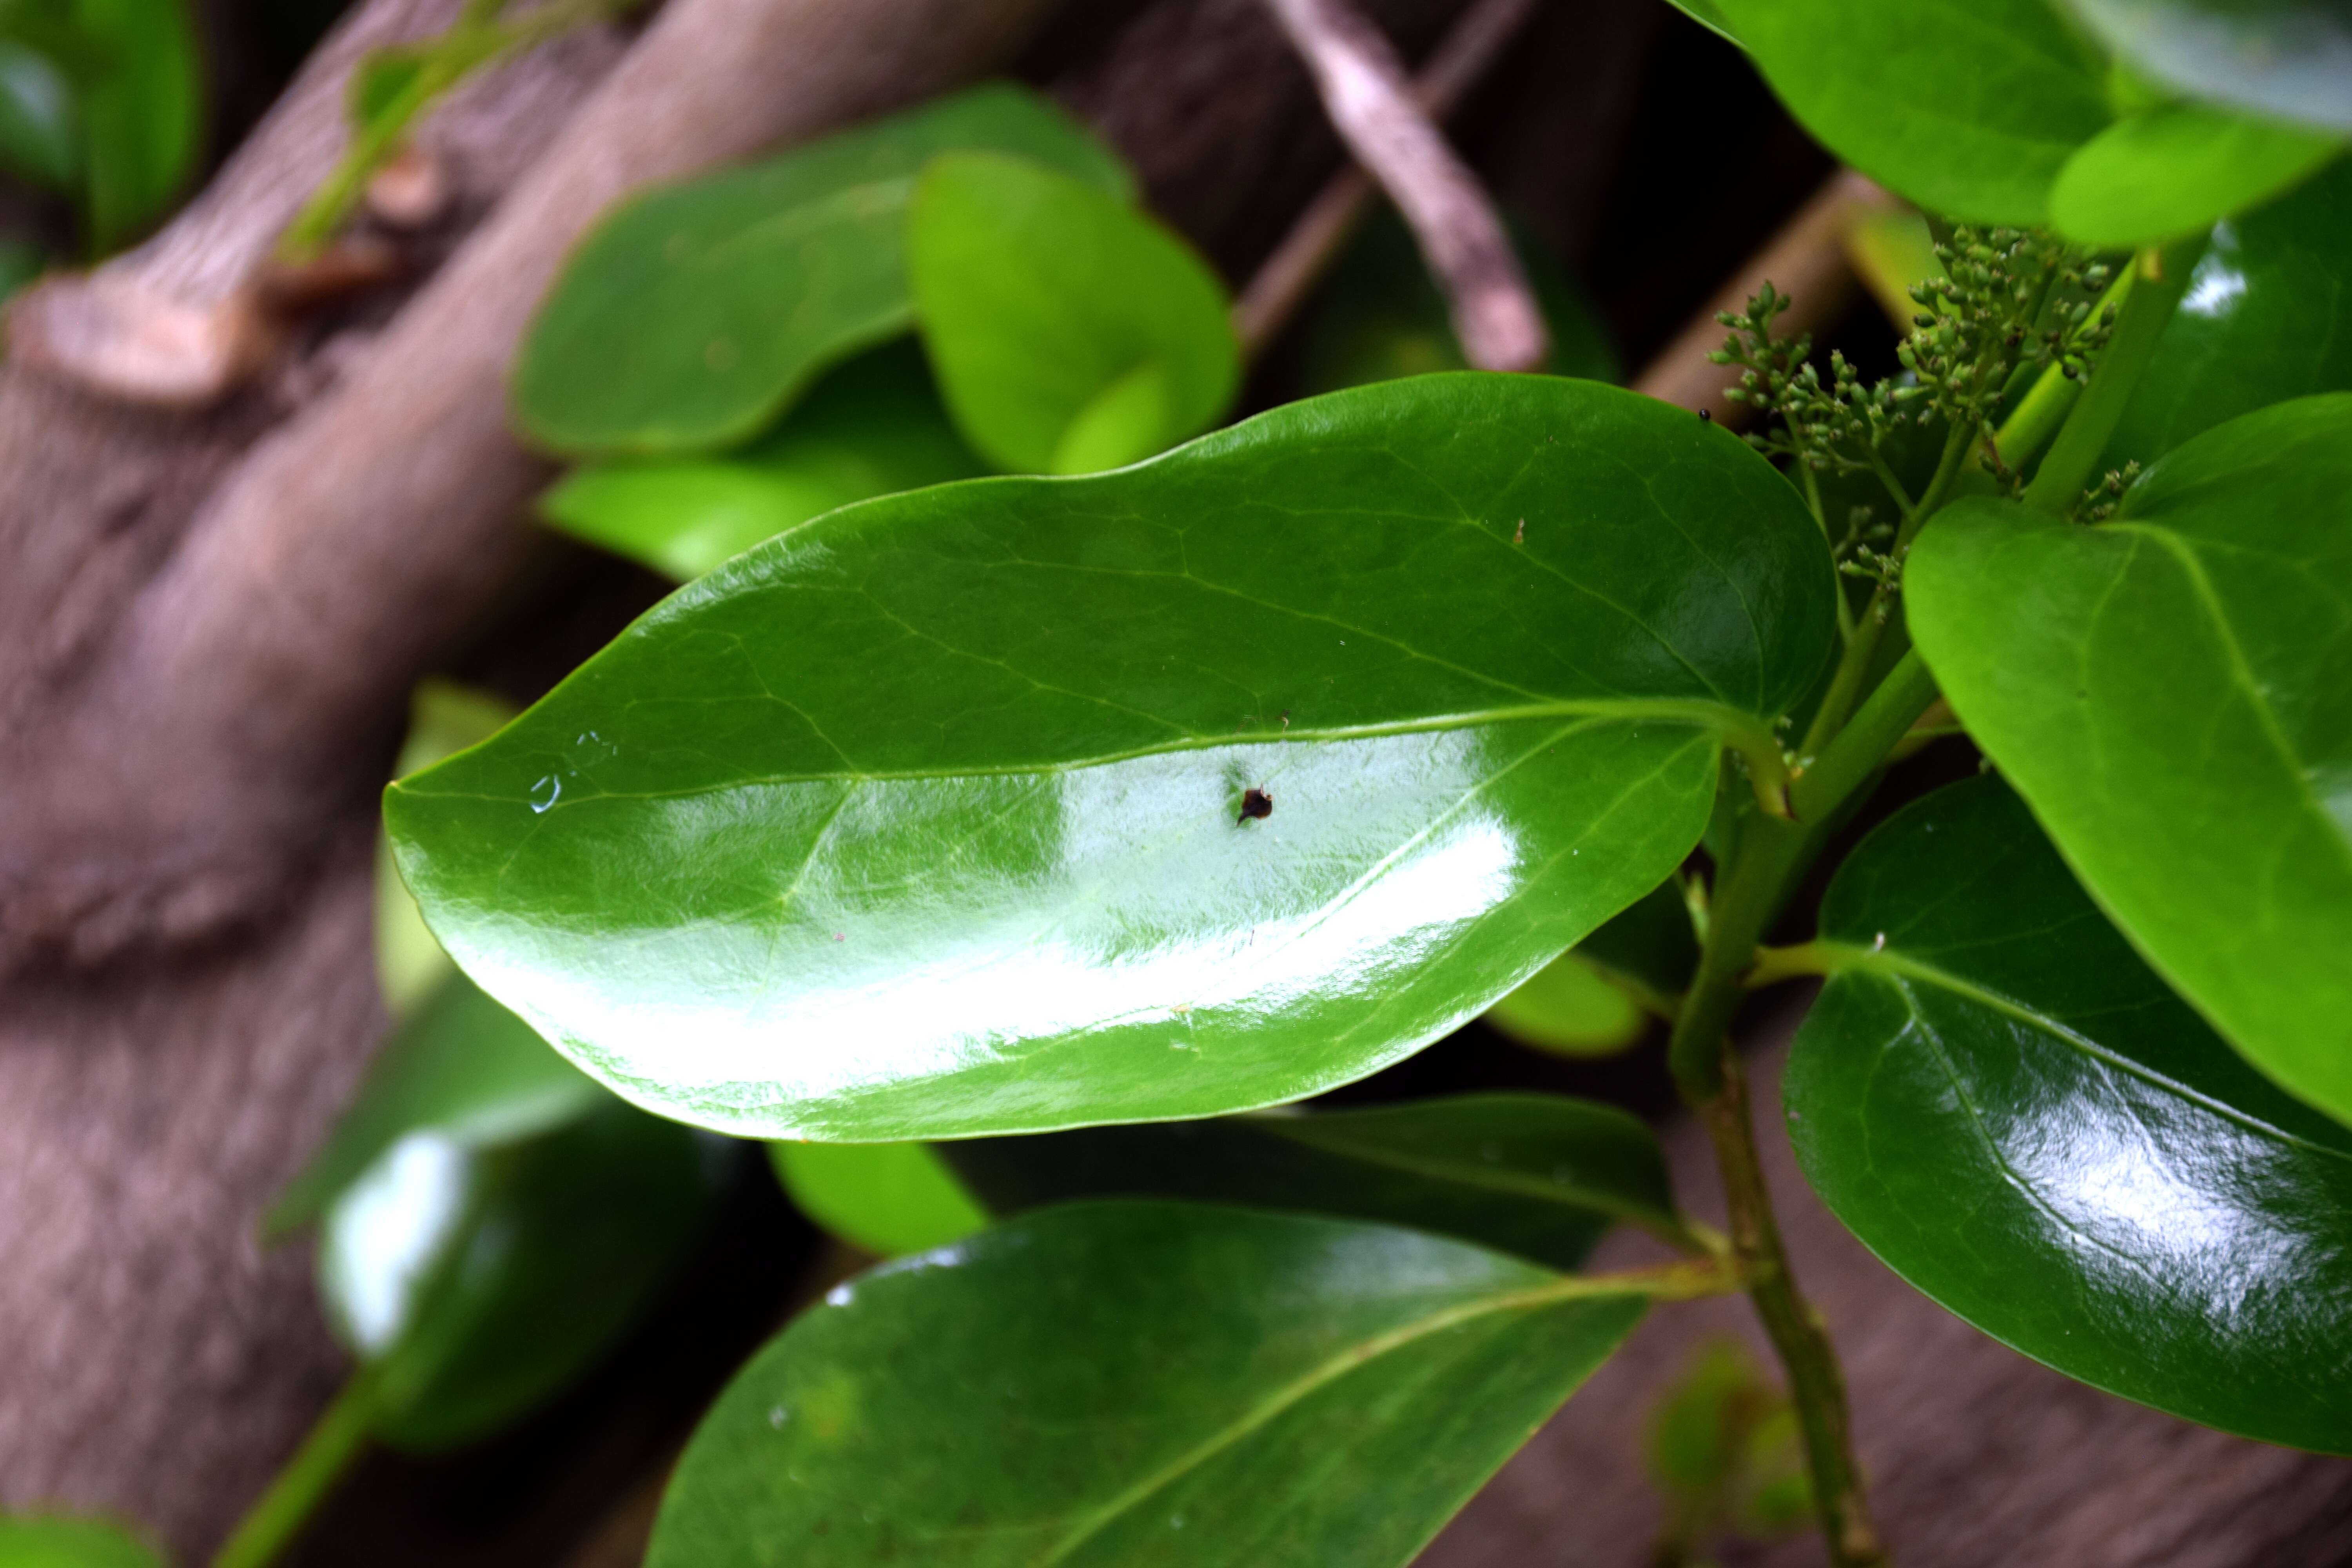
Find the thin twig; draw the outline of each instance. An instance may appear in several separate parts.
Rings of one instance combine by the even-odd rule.
[[[1719,423],[1738,425],[1749,411],[1722,395],[1731,375],[1706,357],[1722,347],[1726,331],[1716,320],[1719,311],[1740,311],[1768,279],[1793,301],[1778,324],[1788,336],[1820,330],[1834,322],[1853,300],[1857,287],[1843,238],[1854,218],[1867,212],[1896,207],[1895,200],[1861,174],[1847,171],[1835,175],[1729,280],[1644,372],[1635,385],[1646,395],[1709,415]]]
[[[1343,0],[1265,0],[1269,10],[1307,64],[1332,123],[1363,168],[1378,180],[1412,228],[1423,257],[1447,299],[1454,330],[1469,363],[1486,370],[1527,371],[1540,365],[1549,352],[1549,332],[1487,194],[1439,133],[1390,45],[1374,26]],[[1244,321],[1243,341],[1252,342],[1251,324]]]
[[[1255,360],[1279,335],[1316,285],[1323,279],[1370,212],[1379,186],[1352,161],[1328,182],[1251,279],[1234,307],[1234,328],[1245,356]],[[1478,0],[1445,36],[1412,85],[1413,98],[1433,122],[1444,119],[1490,68],[1535,12],[1541,0]]]

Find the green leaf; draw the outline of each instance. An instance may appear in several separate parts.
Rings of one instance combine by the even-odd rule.
[[[663,1500],[647,1568],[765,1561],[784,1543],[803,1568],[920,1562],[937,1568],[987,1564],[1403,1564],[1632,1330],[1642,1303],[1494,1254],[1411,1232],[1330,1220],[1155,1204],[1111,1204],[1056,1209],[999,1227],[940,1253],[873,1270],[804,1315],[740,1373],[697,1431]]]
[[[2342,138],[2200,104],[2178,103],[2159,106],[2121,120],[2081,147],[2061,170],[2050,197],[2051,223],[2079,243],[2110,248],[2133,248],[2197,232],[2230,215],[2262,203],[2311,175],[2342,152]]]
[[[1718,0],[1668,0],[1668,4],[1705,27],[1735,45],[1741,43],[1725,16]]]
[[[73,0],[74,23],[89,42],[99,65],[81,84],[86,208],[95,249],[110,249],[155,217],[178,192],[193,168],[202,138],[204,80],[192,21],[184,0]]]
[[[1630,1047],[1646,1035],[1651,1016],[1629,991],[1615,983],[1575,950],[1561,955],[1492,1005],[1485,1016],[1489,1024],[1522,1044],[1571,1058],[1608,1056]]]
[[[2005,784],[1988,778],[1950,786],[1895,815],[1843,866],[1822,905],[1822,939],[1837,946],[1831,980],[1800,1031],[1783,1085],[1792,1138],[1808,1180],[1858,1237],[1913,1285],[1984,1331],[2077,1379],[2192,1419],[2273,1442],[2352,1452],[2352,1136],[2257,1077],[2142,963],[2082,891]]]
[[[121,1529],[92,1520],[58,1516],[0,1517],[0,1568],[163,1568],[160,1556]]]
[[[1680,880],[1675,877],[1658,886],[1488,1010],[1487,1021],[1521,1042],[1572,1056],[1602,1054],[1634,1044],[1646,1031],[1649,1014],[1670,1018],[1696,973],[1699,955]]]
[[[47,55],[17,40],[0,37],[0,168],[55,190],[71,189],[80,170],[79,119],[73,84],[67,71]]]
[[[364,134],[407,95],[441,48],[438,43],[384,47],[367,52],[352,69],[346,91],[346,113],[356,133]]]
[[[1365,226],[1319,290],[1301,326],[1301,386],[1312,395],[1410,375],[1468,368],[1453,331],[1445,302],[1433,282],[1411,232],[1391,208],[1383,207]],[[1622,366],[1605,327],[1582,292],[1547,249],[1520,224],[1509,225],[1513,245],[1550,329],[1551,347],[1544,369],[1555,374],[1611,382],[1622,381]]]
[[[698,577],[734,554],[844,504],[980,474],[983,469],[948,421],[918,345],[904,340],[852,359],[826,374],[778,429],[729,459],[592,465],[571,475],[541,500],[541,511],[564,531],[683,581]]]
[[[460,974],[453,974],[383,1050],[357,1101],[344,1113],[325,1146],[281,1195],[264,1224],[272,1235],[312,1222],[402,1138],[426,1131],[457,1151],[491,1147],[530,1136],[577,1119],[610,1097],[554,1051],[530,1028]]]
[[[2042,0],[1720,0],[1720,9],[1772,88],[1807,130],[1846,162],[1922,206],[1962,221],[2024,226],[2045,221],[2050,186],[2074,152],[2110,121],[2102,62]]]
[[[412,1132],[395,1144],[329,1208],[321,1226],[318,1278],[334,1325],[361,1357],[375,1388],[372,1429],[388,1444],[416,1451],[438,1450],[477,1439],[520,1418],[586,1372],[629,1328],[693,1240],[722,1174],[696,1133],[608,1100],[536,1139],[472,1149],[436,1131]]]
[[[404,1017],[441,989],[455,969],[425,925],[394,862],[388,838],[380,838],[375,876],[376,897],[374,944],[378,978],[387,1008],[396,1017]],[[495,696],[446,681],[427,679],[413,693],[410,728],[395,763],[394,778],[406,776],[488,738],[516,715],[512,705]]]
[[[1825,545],[1790,487],[1734,436],[1661,403],[1585,381],[1463,374],[1415,378],[1285,407],[1142,467],[1085,479],[989,479],[861,503],[747,553],[667,601],[490,743],[392,788],[385,806],[404,872],[442,942],[476,979],[621,1093],[687,1120],[761,1136],[885,1142],[1213,1114],[1298,1099],[1374,1070],[1453,1029],[1668,875],[1708,817],[1725,734],[1777,760],[1769,719],[1811,683],[1835,637]],[[1255,788],[1271,814],[1242,816]]]
[[[2340,131],[2352,131],[2352,14],[2337,0],[2065,0],[2070,8],[2106,43],[2143,72],[2192,95]]]
[[[575,252],[526,333],[512,385],[515,416],[528,437],[559,452],[600,455],[667,455],[715,450],[747,439],[781,415],[819,372],[850,353],[905,331],[913,321],[904,253],[905,216],[918,171],[946,149],[989,148],[1039,161],[1122,198],[1130,183],[1115,158],[1053,106],[1019,87],[993,83],[749,166],[634,198],[603,221]]]
[[[1005,1215],[1084,1197],[1160,1197],[1299,1211],[1402,1226],[1466,1240],[1564,1269],[1577,1268],[1611,1223],[1627,1221],[1681,1243],[1688,1239],[1675,1210],[1664,1158],[1650,1129],[1621,1110],[1588,1101],[1529,1094],[1485,1094],[1354,1110],[1276,1113],[950,1142],[939,1147],[943,1157],[992,1211]]]
[[[2316,393],[2352,390],[2352,283],[2343,259],[2352,253],[2352,164],[2338,163],[2280,200],[2215,228],[2211,241],[2102,459],[2102,471],[2122,468],[2128,460],[2149,462],[2207,428],[2274,402]]]
[[[1209,268],[1177,236],[1097,188],[1028,161],[984,153],[955,153],[934,159],[919,180],[908,220],[908,267],[924,341],[953,416],[975,449],[1003,468],[1032,472],[1091,472],[1138,461],[1205,428],[1222,414],[1239,383],[1240,361],[1223,289]]]
[[[2352,1112],[2352,395],[2286,403],[2230,422],[2178,448],[2126,495],[2115,522],[2087,529],[1981,501],[1953,508],[1924,531],[1906,569],[1912,632],[1958,715],[2023,795],[2088,889],[2149,961],[2265,1073],[2341,1118]]]
[[[988,1224],[988,1216],[934,1149],[922,1143],[835,1144],[778,1142],[767,1146],[778,1178],[795,1205],[813,1221],[841,1240],[883,1257],[923,1252],[956,1240]]]

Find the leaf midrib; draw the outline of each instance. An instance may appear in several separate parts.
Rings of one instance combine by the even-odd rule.
[[[741,775],[669,790],[585,792],[561,796],[541,815],[548,816],[572,806],[603,801],[688,799],[740,789],[801,784],[854,784],[938,781],[1067,773],[1163,755],[1254,744],[1336,743],[1423,733],[1437,733],[1549,719],[1590,718],[1633,722],[1646,720],[1679,724],[1757,744],[1770,740],[1770,731],[1753,716],[1724,705],[1696,700],[1559,700],[1375,724],[1181,737],[1126,750],[1058,761],[976,764],[916,769],[844,769]],[[420,799],[523,803],[527,795],[429,787],[439,767],[393,784],[392,793]]]
[[[1126,1512],[1244,1440],[1324,1387],[1415,1342],[1488,1315],[1548,1307],[1572,1300],[1638,1298],[1650,1293],[1621,1282],[1571,1275],[1531,1288],[1456,1306],[1354,1344],[1302,1374],[1248,1412],[1089,1512],[1038,1561],[1040,1568],[1053,1568]]]
[[[2352,1164],[2352,1152],[2318,1143],[2160,1073],[2129,1057],[2088,1037],[2045,1012],[1933,964],[1902,953],[1824,939],[1818,943],[1829,963],[1832,976],[1853,970],[1892,978],[1895,983],[1916,979],[2025,1024],[2098,1062],[2231,1121],[2247,1131],[2326,1157]]]

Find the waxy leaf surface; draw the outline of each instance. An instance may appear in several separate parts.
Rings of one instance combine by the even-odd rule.
[[[1562,1268],[1575,1268],[1611,1223],[1629,1222],[1670,1237],[1681,1235],[1664,1157],[1650,1129],[1621,1110],[1587,1101],[1530,1093],[1454,1097],[1357,1110],[1276,1113],[950,1142],[938,1151],[992,1210],[1003,1215],[1079,1198],[1146,1196],[1294,1210],[1393,1225],[1450,1236]]]
[[[1719,8],[1772,88],[1808,131],[1847,163],[1928,210],[1964,221],[2023,226],[2045,221],[2049,189],[2067,158],[2110,122],[2099,59],[2042,0],[1717,0]]]
[[[2198,104],[2178,103],[2155,107],[2119,121],[2082,147],[2062,169],[2049,198],[2051,221],[2057,229],[2080,244],[2108,248],[2132,248],[2198,232],[2220,219],[2269,199],[2315,172],[2342,152],[2342,137]]]
[[[1645,1035],[1652,1018],[1631,991],[1616,983],[1573,949],[1538,971],[1525,983],[1496,1002],[1484,1016],[1487,1024],[1523,1045],[1570,1058],[1604,1057],[1627,1049]]]
[[[489,1148],[469,1148],[429,1131],[404,1137],[335,1201],[321,1223],[318,1276],[331,1318],[373,1380],[373,1431],[396,1447],[431,1451],[478,1439],[525,1415],[590,1368],[625,1332],[693,1241],[724,1173],[700,1135],[605,1098],[585,1113],[541,1136]]]
[[[907,263],[925,345],[954,418],[975,449],[1009,472],[1084,473],[1114,468],[1153,455],[1208,426],[1223,413],[1239,381],[1240,363],[1226,296],[1215,275],[1180,237],[1115,197],[1035,162],[988,153],[945,154],[925,168],[907,218]]]
[[[541,499],[541,511],[564,531],[682,581],[692,580],[743,550],[835,508],[880,495],[977,476],[985,470],[950,425],[917,343],[905,339],[853,359],[824,375],[776,430],[726,458],[593,464],[575,471]]]
[[[375,875],[374,948],[378,982],[387,1008],[396,1019],[405,1019],[439,991],[456,969],[425,925],[394,862],[388,838],[379,837]],[[517,710],[503,698],[441,679],[422,681],[412,694],[410,727],[394,766],[394,778],[405,776],[489,737],[515,716]]]
[[[932,1146],[918,1142],[855,1144],[774,1142],[768,1145],[772,1166],[787,1194],[806,1216],[837,1238],[883,1258],[926,1251],[960,1238],[988,1224],[989,1215]]]
[[[2352,390],[2352,278],[2344,262],[2352,253],[2352,163],[2338,163],[2273,203],[2215,226],[2212,238],[2104,455],[2099,470],[2120,469],[2129,461],[2150,462],[2202,431],[2269,404],[2318,393]]]
[[[976,480],[849,507],[740,557],[659,606],[493,742],[392,789],[385,806],[405,875],[445,946],[486,987],[623,1095],[699,1123],[758,1135],[884,1142],[1213,1114],[1291,1100],[1369,1073],[1451,1030],[1664,878],[1699,837],[1714,796],[1720,735],[1769,748],[1769,719],[1808,687],[1834,637],[1826,549],[1792,489],[1732,435],[1659,403],[1588,382],[1460,374],[1388,384],[1283,408],[1143,466],[1090,479]]]
[[[559,452],[649,456],[714,450],[750,438],[784,409],[819,371],[851,353],[907,331],[913,318],[904,257],[906,216],[919,171],[949,149],[986,147],[1051,165],[1112,195],[1125,195],[1129,182],[1116,160],[1057,110],[1021,89],[996,84],[972,89],[766,161],[637,197],[606,218],[574,253],[531,324],[520,354],[512,390],[516,416],[528,436]]]
[[[1797,1037],[1783,1089],[1799,1161],[1815,1189],[1859,1237],[1912,1284],[1986,1332],[2074,1377],[2189,1418],[2267,1440],[2339,1453],[2352,1446],[2352,1135],[2257,1076],[2142,963],[2077,885],[2017,798],[1997,779],[1952,785],[1890,818],[1843,866],[1822,907],[1822,934],[1843,956]]]
[[[55,190],[69,190],[79,170],[81,156],[79,113],[74,83],[64,68],[47,54],[22,40],[5,36],[4,24],[0,24],[0,168]]]
[[[2286,403],[2230,422],[2178,448],[2127,493],[2114,521],[2088,529],[1987,500],[1955,507],[1930,524],[1913,549],[1905,581],[1910,627],[1952,707],[2026,799],[2091,892],[2158,969],[2264,1072],[2347,1120],[2352,1113],[2352,395],[2339,394]]]
[[[1642,1314],[1638,1299],[1573,1294],[1591,1286],[1477,1248],[1407,1231],[1333,1220],[1160,1204],[1097,1204],[1051,1210],[859,1278],[806,1313],[740,1372],[697,1431],[664,1498],[647,1568],[700,1568],[770,1561],[782,1542],[803,1568],[922,1563],[939,1568],[1325,1564],[1400,1568],[1618,1343]]]
[[[2066,0],[2066,4],[2108,45],[2139,69],[2189,94],[2341,131],[2352,131],[2352,10],[2337,0]]]
[[[530,1027],[454,971],[383,1050],[358,1099],[340,1120],[327,1144],[282,1194],[265,1224],[272,1233],[307,1224],[398,1141],[415,1132],[431,1132],[455,1149],[486,1148],[528,1137],[569,1121],[610,1098],[607,1092],[551,1048]]]

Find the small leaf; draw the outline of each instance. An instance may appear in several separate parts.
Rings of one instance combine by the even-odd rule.
[[[365,134],[383,115],[394,109],[414,86],[437,51],[434,44],[384,47],[367,52],[352,68],[347,89],[346,112],[355,133]]]
[[[1805,1174],[1834,1212],[1890,1267],[1948,1309],[2014,1348],[2089,1384],[2231,1432],[2336,1453],[2352,1446],[2352,1134],[2282,1094],[2251,1070],[2140,962],[2079,888],[2005,784],[1987,778],[1950,786],[1906,808],[1874,832],[1839,871],[1822,903],[1822,937],[1836,952],[1831,980],[1798,1035],[1783,1087],[1791,1133]]]
[[[2200,231],[2226,216],[2260,204],[2311,175],[2342,152],[2342,137],[2237,114],[2205,105],[2177,103],[2159,106],[2121,120],[2082,146],[2062,168],[2050,197],[2052,225],[2079,243],[2109,248],[2132,248]]]
[[[1223,288],[1205,264],[1175,235],[1098,189],[1029,161],[984,153],[950,153],[933,161],[920,176],[908,219],[908,267],[924,341],[950,411],[973,447],[1003,468],[1032,472],[1076,472],[1120,466],[1151,455],[1208,426],[1223,413],[1239,382],[1239,357]]]
[[[1283,408],[1150,464],[1086,479],[982,479],[859,504],[742,555],[660,606],[493,742],[392,789],[386,805],[404,872],[445,944],[476,979],[621,1093],[688,1121],[762,1136],[887,1142],[1213,1114],[1291,1100],[1369,1073],[1453,1029],[1664,879],[1693,847],[1711,808],[1722,737],[1770,747],[1770,717],[1810,686],[1835,637],[1826,546],[1790,486],[1734,436],[1652,400],[1584,381],[1465,374],[1401,381]]]
[[[778,1142],[767,1146],[778,1178],[795,1205],[812,1220],[839,1239],[883,1258],[926,1251],[959,1239],[988,1224],[988,1216],[934,1149],[922,1143],[835,1144]]]
[[[1685,1239],[1663,1157],[1651,1130],[1621,1110],[1582,1100],[1527,1093],[1452,1097],[1368,1110],[1282,1113],[1076,1131],[1027,1137],[963,1141],[940,1145],[940,1152],[992,1210],[1005,1215],[1079,1198],[1150,1196],[1294,1210],[1400,1226],[1450,1236],[1560,1268],[1576,1268],[1611,1223],[1627,1221],[1679,1242]]]
[[[1520,1043],[1570,1058],[1609,1056],[1638,1043],[1649,1030],[1650,1016],[1626,989],[1614,983],[1575,950],[1560,956],[1488,1008],[1485,1017],[1489,1024]]]
[[[487,1148],[533,1135],[573,1120],[610,1097],[554,1051],[531,1030],[461,975],[454,973],[382,1051],[358,1099],[340,1120],[327,1144],[282,1194],[265,1222],[265,1234],[277,1234],[310,1223],[400,1140],[413,1133],[429,1132],[456,1150]]]
[[[856,357],[826,374],[778,429],[728,459],[596,464],[573,472],[541,500],[541,512],[567,532],[685,582],[746,549],[849,502],[978,475],[983,469],[947,419],[919,348],[908,339]]]
[[[2352,132],[2352,15],[2336,0],[2065,0],[2070,8],[2105,41],[2137,68],[2191,95],[2315,125]]]
[[[1923,531],[1906,569],[1909,625],[1955,711],[2028,802],[2089,889],[2153,964],[2265,1073],[2341,1118],[2352,1112],[2352,395],[2337,394],[2276,405],[2212,429],[2172,452],[2130,491],[2114,522],[2086,529],[1986,500],[1951,507]]]
[[[1909,334],[1920,308],[1909,292],[1914,286],[1943,277],[1942,262],[1935,254],[1933,231],[1923,215],[1908,209],[1870,209],[1857,216],[1844,230],[1843,242],[1850,261],[1896,332]],[[1833,527],[1843,520],[1832,518]]]
[[[110,249],[157,216],[181,188],[200,150],[204,112],[204,83],[192,20],[184,0],[73,0],[73,21],[89,43],[97,66],[80,84],[87,216],[96,249]]]
[[[531,324],[520,351],[513,387],[514,414],[526,435],[558,452],[597,455],[670,455],[716,450],[748,439],[782,413],[818,373],[848,354],[907,331],[912,319],[904,251],[907,208],[918,170],[950,148],[989,148],[1039,161],[1113,196],[1126,197],[1129,180],[1115,159],[1058,110],[1023,89],[993,83],[748,166],[638,196],[605,218],[575,252]]]
[[[79,119],[73,84],[67,71],[56,61],[26,43],[0,37],[0,167],[53,190],[70,190],[79,174],[80,163]]]
[[[1671,878],[1597,930],[1576,949],[1579,955],[1643,994],[1661,1012],[1671,1011],[1671,1004],[1690,987],[1700,956],[1681,879]]]
[[[27,1516],[0,1516],[0,1568],[162,1568],[162,1558],[122,1529],[95,1520],[52,1515]]]
[[[380,838],[375,874],[376,896],[374,945],[378,979],[388,1010],[397,1018],[404,1018],[438,991],[456,971],[424,921],[394,862],[388,839]],[[410,727],[395,765],[394,778],[406,776],[486,739],[515,716],[515,709],[502,699],[445,680],[422,681],[413,694]]]
[[[1433,281],[1410,230],[1391,208],[1384,207],[1369,221],[1318,291],[1301,325],[1301,386],[1306,393],[1322,393],[1409,375],[1468,368],[1454,336],[1445,301]],[[1553,374],[1615,383],[1622,380],[1622,369],[1604,322],[1557,259],[1521,224],[1508,224],[1513,246],[1549,328],[1550,350],[1544,369]]]
[[[1725,16],[1718,0],[1668,0],[1669,4],[1698,24],[1736,46],[1740,42]]]
[[[784,1542],[802,1568],[860,1568],[879,1563],[1118,1565],[1284,1563],[1403,1564],[1632,1330],[1643,1305],[1492,1253],[1411,1232],[1330,1220],[1158,1204],[1098,1204],[1047,1211],[860,1278],[808,1311],[736,1376],[690,1442],[663,1500],[647,1568],[761,1561]]]
[[[2042,0],[1717,0],[1718,6],[1769,84],[1804,127],[1841,158],[1925,208],[1967,222],[2024,226],[2045,222],[2050,187],[2069,157],[2110,121],[2102,64]]]
[[[373,1430],[388,1444],[419,1452],[446,1448],[487,1436],[520,1418],[570,1384],[625,1333],[692,1242],[723,1173],[694,1132],[605,1099],[584,1113],[540,1136],[491,1148],[467,1147],[436,1131],[412,1132],[395,1144],[330,1207],[321,1226],[318,1276],[333,1323],[362,1357],[375,1387]]]
[[[2151,462],[2198,433],[2272,403],[2317,393],[2352,390],[2352,289],[2345,276],[2344,258],[2352,253],[2352,163],[2338,163],[2274,203],[2215,227],[2211,242],[2135,392],[2102,459],[2102,471],[2122,469],[2127,461]]]

